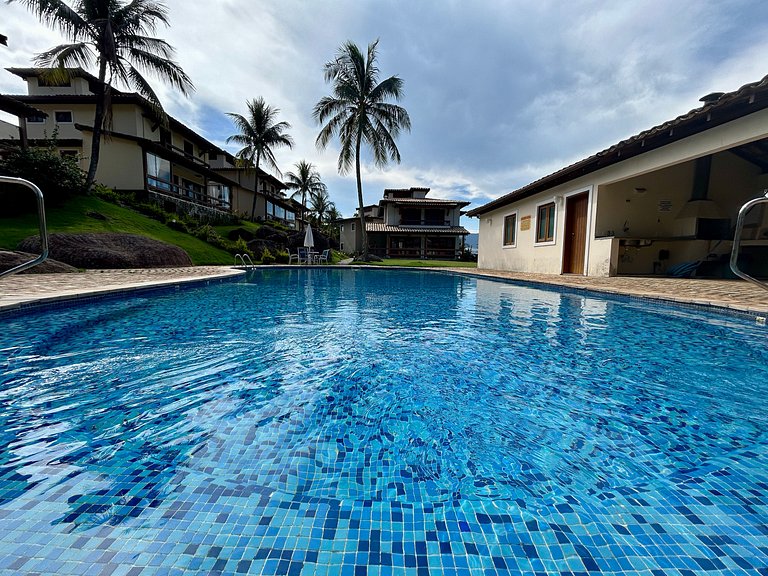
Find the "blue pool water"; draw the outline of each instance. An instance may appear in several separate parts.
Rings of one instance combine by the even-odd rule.
[[[626,299],[611,300],[447,274],[387,270],[292,269],[256,271],[244,282],[228,282],[0,317],[0,574],[288,574],[295,575],[560,574],[727,575],[768,573],[768,331],[745,320]]]

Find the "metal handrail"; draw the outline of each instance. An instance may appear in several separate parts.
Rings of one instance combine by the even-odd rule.
[[[19,178],[7,176],[0,176],[0,183],[16,184],[24,186],[32,190],[36,196],[39,221],[39,226],[41,241],[41,255],[30,261],[23,263],[8,270],[0,272],[0,277],[20,272],[44,262],[48,256],[49,251],[48,234],[45,216],[44,201],[43,195],[40,189],[34,184],[27,180]]]
[[[738,214],[730,260],[730,267],[734,274],[743,279],[753,283],[768,291],[768,283],[761,281],[740,270],[737,263],[745,217],[748,211],[753,207],[762,203],[768,203],[768,189],[764,191],[764,196],[749,201],[742,206]]]
[[[237,253],[239,254],[235,254],[235,266],[237,266],[239,258],[242,267],[246,269],[251,268],[255,268],[255,265],[252,260],[250,256],[246,253],[241,254]],[[247,263],[245,262],[247,258]]]

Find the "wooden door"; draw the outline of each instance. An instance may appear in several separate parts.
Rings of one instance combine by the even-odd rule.
[[[579,274],[584,274],[584,265],[587,235],[588,192],[566,198],[565,236],[562,273]]]

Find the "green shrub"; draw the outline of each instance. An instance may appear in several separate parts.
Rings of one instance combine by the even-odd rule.
[[[31,148],[26,150],[16,149],[7,154],[0,164],[0,174],[29,180],[41,189],[46,206],[60,205],[72,196],[85,193],[85,173],[80,169],[76,158],[60,156],[53,145],[48,148]],[[16,215],[34,210],[36,206],[35,196],[31,192],[21,189],[16,185],[0,185],[0,201],[7,215]]]
[[[275,263],[276,258],[275,257],[268,248],[265,248],[262,254],[261,261],[261,263],[266,265]]]
[[[188,233],[189,231],[186,224],[182,221],[175,219],[171,219],[166,222],[166,225],[170,228],[177,231]]]
[[[117,192],[102,184],[94,183],[92,190],[92,194],[102,199],[111,203],[123,206],[134,206],[136,202],[134,193],[130,192]]]
[[[247,243],[243,238],[239,238],[232,243],[235,253],[246,253],[253,257],[253,254],[248,247]]]
[[[170,220],[175,219],[175,215],[170,214],[166,212],[160,207],[158,205],[151,203],[146,202],[142,203],[139,203],[133,206],[135,210],[153,219],[164,223]]]
[[[288,264],[290,261],[290,254],[283,250],[278,250],[274,257],[276,263],[283,264]]]

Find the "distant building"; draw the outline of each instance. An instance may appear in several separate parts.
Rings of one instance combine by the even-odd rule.
[[[277,220],[293,226],[296,216],[295,203],[284,196],[285,185],[272,175],[260,170],[260,191],[255,191],[255,169],[237,167],[234,157],[176,119],[169,116],[167,126],[159,122],[149,102],[136,93],[127,93],[112,89],[112,121],[101,142],[96,181],[118,191],[130,191],[157,201],[168,211],[190,212],[199,215],[230,217],[232,213],[250,216],[255,193],[257,197],[255,217],[265,220]],[[84,171],[88,168],[91,146],[98,79],[80,68],[68,69],[65,79],[52,81],[43,68],[10,68],[6,70],[26,80],[28,95],[12,95],[13,101],[41,111],[25,118],[30,145],[48,145],[54,133],[60,154],[77,156]],[[14,138],[2,140],[6,145],[14,143]]]
[[[405,189],[385,189],[383,198],[378,205],[366,206],[364,212],[370,252],[381,257],[435,259],[453,259],[459,256],[463,246],[463,239],[469,232],[460,225],[461,209],[470,203],[463,201],[432,198],[426,198],[430,188],[414,188]],[[340,220],[340,249],[350,253],[359,252],[362,248],[362,236],[359,229],[359,217]]]
[[[717,93],[702,97],[703,105],[679,117],[649,129],[468,212],[479,219],[479,267],[511,271],[598,276],[665,274],[675,275],[696,269],[696,275],[728,276],[728,260],[737,213],[746,201],[761,196],[768,185],[768,76],[757,82],[748,84],[729,94]],[[752,209],[742,238],[746,241],[742,253],[753,274],[768,275],[768,210]]]

